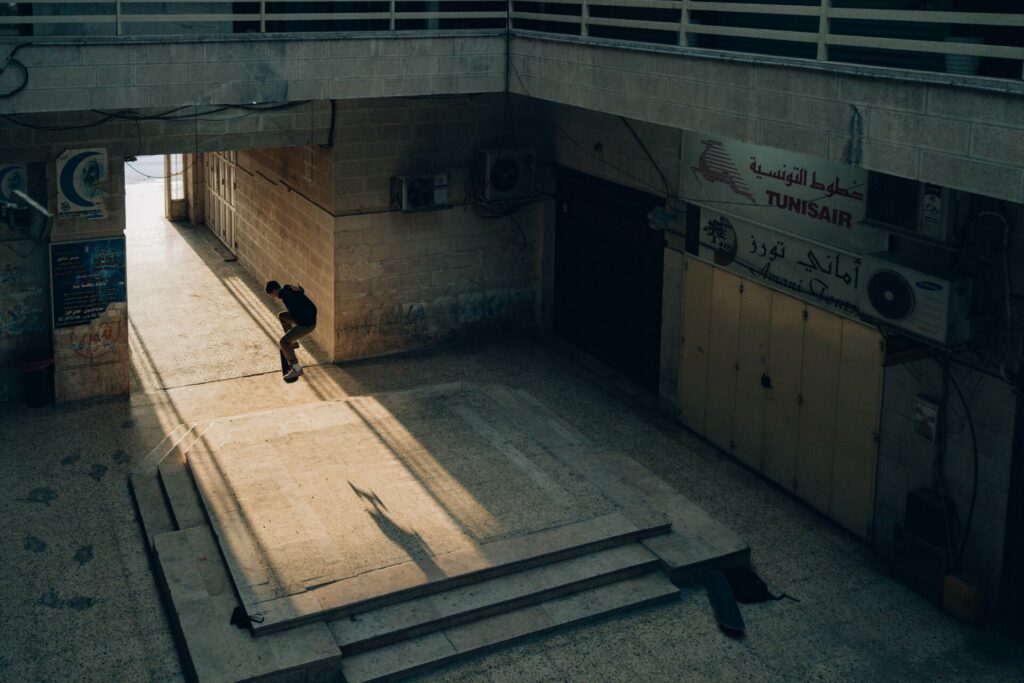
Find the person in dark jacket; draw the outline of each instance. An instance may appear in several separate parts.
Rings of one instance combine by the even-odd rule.
[[[280,340],[280,349],[292,367],[285,376],[286,380],[294,379],[304,373],[293,349],[298,348],[298,340],[311,334],[316,326],[317,308],[305,294],[301,285],[280,285],[277,281],[271,280],[266,283],[266,292],[273,298],[281,300],[288,309],[279,313],[279,318],[285,333]]]

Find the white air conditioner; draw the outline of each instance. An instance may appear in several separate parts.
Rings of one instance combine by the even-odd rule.
[[[863,316],[940,346],[950,347],[968,340],[971,330],[972,294],[971,281],[966,278],[958,278],[900,263],[892,254],[881,253],[862,256],[859,278],[859,310]]]
[[[447,174],[435,174],[433,175],[405,176],[397,176],[392,178],[391,192],[391,200],[392,208],[399,209],[403,212],[411,212],[447,208],[448,198],[447,194],[448,180]]]
[[[481,179],[483,184],[482,193],[484,202],[527,199],[534,197],[536,193],[534,180],[536,157],[532,150],[522,149],[511,149],[509,150],[481,150],[482,168]]]

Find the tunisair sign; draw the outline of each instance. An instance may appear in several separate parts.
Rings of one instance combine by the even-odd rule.
[[[884,233],[861,224],[866,212],[867,172],[861,168],[800,154],[691,132],[686,135],[683,154],[684,198],[780,230],[855,253],[863,253],[885,249],[887,240]]]

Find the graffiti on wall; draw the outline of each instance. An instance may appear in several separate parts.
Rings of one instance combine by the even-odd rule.
[[[117,353],[119,344],[124,336],[124,321],[119,319],[99,321],[80,332],[73,332],[71,346],[76,355],[85,359],[94,360],[113,355]]]

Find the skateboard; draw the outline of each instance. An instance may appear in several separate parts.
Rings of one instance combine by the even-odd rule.
[[[725,575],[721,571],[713,570],[705,574],[704,581],[716,618],[721,629],[729,635],[735,637],[741,637],[745,630],[745,625],[739,609],[731,586]]]
[[[283,352],[279,352],[281,364],[282,376],[286,375],[290,371],[291,367],[289,363],[283,354]],[[284,378],[285,383],[292,383],[298,380],[298,377],[294,377],[290,379]]]

